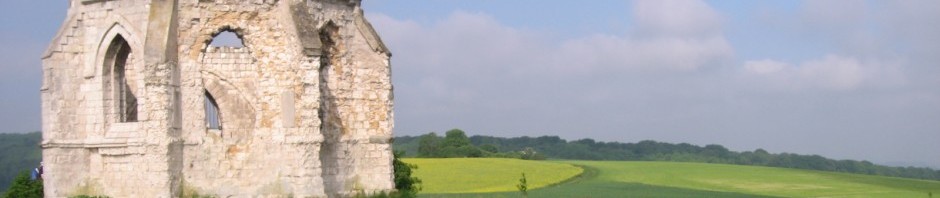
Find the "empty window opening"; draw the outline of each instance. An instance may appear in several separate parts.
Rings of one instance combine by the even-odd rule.
[[[337,41],[339,41],[338,34],[338,29],[333,23],[329,23],[323,26],[319,33],[321,44],[322,42],[322,55],[320,59],[319,77],[320,107],[318,111],[318,117],[321,121],[320,129],[322,134],[327,138],[333,138],[336,134],[337,126],[334,126],[336,117],[335,112],[336,104],[331,102],[333,96],[330,89],[330,77],[333,69],[333,65],[339,63],[338,58],[339,50]]]
[[[131,56],[131,49],[129,45],[121,36],[117,36],[112,43],[109,49],[109,55],[106,63],[109,63],[111,67],[111,90],[116,103],[115,107],[118,115],[118,122],[137,122],[138,106],[134,87],[132,83],[134,78],[134,68],[130,60]]]
[[[339,39],[339,28],[335,26],[331,21],[322,27],[319,34],[322,45],[321,50],[321,72],[325,71],[330,72],[331,67],[335,64],[339,63],[338,60],[338,55],[341,53],[339,48],[340,44],[338,43]]]
[[[240,36],[234,32],[230,30],[224,30],[214,36],[208,46],[217,47],[223,47],[242,48],[244,47],[244,43]]]
[[[206,126],[209,130],[210,129],[222,130],[221,120],[221,116],[218,104],[212,95],[205,91],[205,104]]]

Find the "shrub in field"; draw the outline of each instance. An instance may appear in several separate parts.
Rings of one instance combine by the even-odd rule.
[[[528,197],[528,191],[527,193],[528,187],[527,181],[526,179],[525,174],[523,171],[522,176],[519,181],[519,184],[516,185],[517,189],[521,192],[523,196]]]

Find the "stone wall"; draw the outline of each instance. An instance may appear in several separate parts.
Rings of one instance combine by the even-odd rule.
[[[262,196],[284,197],[339,196],[393,190],[390,141],[393,124],[389,53],[363,16],[358,0],[259,0],[247,1],[225,0],[171,0],[133,1],[72,0],[68,16],[43,59],[43,156],[46,163],[46,196],[63,197],[82,194],[118,197],[171,197],[190,194],[245,197]],[[131,50],[126,67],[126,84],[138,100],[138,122],[121,122],[116,85],[120,83],[108,54],[116,41],[125,41]],[[233,31],[243,40],[244,48],[208,46],[214,36],[223,31]],[[206,128],[206,94],[218,104],[222,129]]]
[[[142,49],[143,44],[140,35],[145,35],[146,27],[137,24],[147,24],[149,10],[144,1],[108,1],[97,4],[85,1],[72,1],[69,14],[58,34],[43,57],[44,80],[42,90],[43,105],[44,159],[46,172],[62,174],[49,174],[45,177],[47,196],[64,196],[70,193],[95,194],[166,194],[157,186],[151,185],[129,188],[126,184],[148,184],[150,172],[156,169],[152,164],[161,157],[157,153],[149,154],[145,139],[147,130],[140,130],[139,126],[151,121],[147,116],[150,110],[145,107],[139,108],[141,117],[138,123],[117,123],[112,113],[112,98],[106,93],[110,67],[106,67],[104,57],[108,44],[119,34],[134,49]],[[132,91],[145,101],[150,95],[144,91],[144,74],[128,78]],[[133,51],[126,66],[130,70],[145,74],[141,53]],[[119,6],[127,9],[111,9]]]

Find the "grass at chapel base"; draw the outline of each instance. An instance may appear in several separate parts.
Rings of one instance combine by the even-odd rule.
[[[804,170],[766,167],[699,163],[617,161],[553,161],[585,167],[583,174],[565,183],[548,187],[530,190],[529,197],[579,197],[592,198],[615,197],[918,197],[928,197],[928,193],[932,192],[934,196],[940,198],[940,182],[935,181]],[[520,192],[441,194],[445,193],[457,193],[452,191],[421,191],[419,197],[521,197]],[[438,166],[459,169],[464,166],[453,166],[442,159],[427,159],[423,168],[434,169]],[[507,180],[507,186],[512,187],[508,183],[519,182],[512,179],[494,177],[492,180]],[[455,179],[447,182],[458,184],[468,182]],[[463,163],[473,164],[475,159],[463,159]],[[434,180],[425,180],[425,185],[436,185]],[[481,174],[477,179],[491,179]],[[527,173],[527,177],[538,177],[533,174]]]
[[[414,175],[423,180],[421,194],[450,193],[472,193],[516,191],[516,187],[523,172],[525,172],[529,189],[535,189],[564,181],[580,174],[582,169],[571,164],[548,161],[537,161],[501,158],[442,158],[434,159],[412,158],[404,158],[404,162],[417,165],[418,169],[414,171]]]

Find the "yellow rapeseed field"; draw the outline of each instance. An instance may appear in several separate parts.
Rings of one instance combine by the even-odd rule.
[[[516,185],[524,172],[526,176],[529,189],[535,189],[564,181],[582,173],[582,169],[571,164],[547,161],[538,161],[502,158],[458,158],[436,159],[406,158],[404,162],[417,165],[418,169],[413,174],[423,181],[421,193],[428,193],[432,194],[441,193],[471,193],[494,192],[516,191]]]

